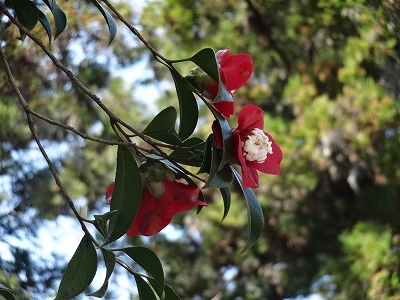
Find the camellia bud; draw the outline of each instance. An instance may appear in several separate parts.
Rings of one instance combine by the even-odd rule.
[[[152,195],[156,198],[158,198],[164,195],[165,189],[164,182],[162,181],[151,181],[147,183],[147,185],[148,189]]]
[[[213,79],[200,68],[196,67],[196,68],[192,69],[185,77],[192,85],[200,91],[202,95],[208,98],[212,99],[213,97],[209,92],[207,88],[207,85],[217,83]]]
[[[165,176],[164,178],[169,181],[171,182],[175,180],[176,178],[175,173],[171,170],[167,168],[166,168],[165,172]]]
[[[164,180],[165,174],[165,170],[167,169],[163,163],[156,161],[149,160],[141,164],[139,168],[140,172],[145,176],[145,178],[152,182],[155,181],[155,182]]]

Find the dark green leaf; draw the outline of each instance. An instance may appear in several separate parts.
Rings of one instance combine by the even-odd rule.
[[[180,114],[180,118],[179,135],[182,141],[191,136],[195,129],[197,125],[198,119],[198,108],[196,99],[190,89],[186,85],[180,74],[177,74],[174,70],[170,69],[175,85],[178,97]]]
[[[231,202],[231,192],[229,187],[224,187],[226,188],[220,188],[220,191],[223,198],[224,206],[224,213],[221,222],[225,219],[229,211]]]
[[[176,145],[181,144],[181,140],[175,130],[175,126],[177,115],[176,108],[169,106],[156,115],[154,118],[142,132],[144,134],[148,136],[167,143]]]
[[[177,294],[170,286],[166,284],[164,288],[165,294],[165,296],[164,300],[181,300],[181,299]]]
[[[228,161],[233,157],[234,149],[235,146],[230,126],[226,119],[210,104],[206,101],[203,102],[208,106],[208,107],[213,114],[220,128],[222,134],[223,144],[223,152],[222,157],[220,163],[217,170],[221,170]]]
[[[211,169],[212,151],[212,146],[214,143],[214,139],[213,134],[210,134],[207,139],[206,142],[203,159],[202,162],[201,166],[197,173],[199,174],[204,173],[205,173],[209,174]]]
[[[42,11],[38,10],[39,16],[39,22],[41,23],[47,34],[49,39],[49,42],[51,42],[52,33],[51,26],[46,16]]]
[[[195,137],[194,138],[190,138],[185,141],[181,144],[181,147],[185,147],[192,148],[192,150],[186,150],[188,149],[183,150],[179,149],[173,151],[169,156],[173,158],[174,158],[175,161],[180,162],[186,165],[195,166],[200,166],[202,161],[203,150],[204,150],[205,143],[202,139]]]
[[[95,226],[100,233],[105,237],[108,235],[108,222],[109,220],[112,216],[114,214],[118,211],[116,210],[112,211],[109,211],[102,215],[94,215],[95,221],[96,221]]]
[[[136,162],[132,154],[127,147],[118,146],[116,175],[114,190],[111,201],[110,211],[117,210],[117,212],[111,218],[109,222],[108,243],[110,243],[116,240],[124,234],[130,227],[139,209],[142,196],[142,182],[140,173]]]
[[[100,298],[102,298],[105,294],[107,290],[108,286],[108,281],[114,269],[116,260],[115,258],[115,254],[112,252],[105,249],[101,249],[102,251],[103,256],[106,268],[106,276],[103,284],[100,288],[100,289],[95,292],[88,295],[88,296],[92,296]]]
[[[222,82],[220,82],[218,88],[218,93],[212,102],[215,103],[221,101],[234,102],[234,99],[232,94],[231,93],[225,86]]]
[[[90,285],[95,275],[97,268],[97,255],[93,244],[89,237],[85,235],[82,239],[66,268],[62,277],[58,291],[55,300],[60,299],[68,299],[80,294]]]
[[[109,29],[110,35],[109,44],[111,44],[117,33],[117,25],[115,21],[108,11],[96,0],[90,0],[99,10],[105,19],[107,23]]]
[[[233,167],[232,170],[235,176],[243,191],[246,200],[248,212],[248,238],[245,246],[242,253],[251,247],[257,241],[261,234],[264,226],[264,218],[262,210],[257,198],[252,189],[243,187],[242,180],[241,176],[238,173]]]
[[[39,19],[39,11],[35,4],[29,0],[10,0],[15,11],[18,20],[27,30],[31,31],[35,26]],[[24,38],[24,36],[21,32],[21,37]]]
[[[215,143],[212,144],[211,161],[211,166],[209,175],[208,179],[202,188],[202,189],[209,188],[220,188],[227,187],[231,185],[233,181],[233,175],[229,164],[224,165],[222,169],[218,170],[219,162],[218,151],[219,151],[216,147]]]
[[[15,296],[14,295],[12,290],[1,284],[0,285],[0,295],[1,295],[7,300],[16,300]]]
[[[163,291],[164,283],[164,272],[160,261],[157,255],[151,250],[145,247],[138,246],[136,247],[127,247],[120,250],[125,253],[144,269],[148,273],[152,276],[157,284],[158,288],[159,289],[155,288],[158,295],[162,295]]]
[[[58,5],[54,3],[52,11],[55,23],[55,30],[56,28],[55,37],[54,36],[55,40],[64,30],[66,28],[67,20],[66,16],[64,12]]]
[[[217,64],[214,50],[210,48],[206,48],[201,50],[189,59],[193,62],[198,66],[214,80],[219,83],[219,72]]]
[[[149,285],[141,276],[134,274],[138,290],[140,300],[157,300],[157,299],[152,289]]]

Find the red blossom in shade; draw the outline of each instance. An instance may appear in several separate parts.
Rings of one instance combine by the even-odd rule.
[[[243,86],[251,76],[254,68],[252,58],[250,55],[243,53],[230,55],[230,49],[226,48],[217,52],[216,57],[222,83],[231,94],[233,99],[232,92]],[[234,112],[234,102],[222,99],[218,99],[217,101],[213,101],[215,108],[226,118],[230,117]],[[218,82],[212,82],[210,83],[206,83],[205,88],[215,99],[218,93]]]
[[[252,103],[243,107],[238,116],[238,126],[232,133],[234,140],[235,147],[234,156],[240,165],[242,170],[242,179],[244,187],[255,188],[259,186],[257,171],[267,174],[275,175],[281,172],[280,162],[283,156],[280,148],[269,134],[263,131],[264,125],[263,110]],[[217,147],[222,148],[223,146],[222,135],[219,127],[215,121],[212,127]]]
[[[163,194],[159,198],[153,195],[147,186],[143,190],[141,203],[137,214],[132,224],[126,233],[127,235],[132,236],[140,235],[149,236],[157,234],[169,224],[175,214],[192,209],[195,205],[202,206],[206,206],[208,205],[198,199],[200,189],[197,187],[192,187],[187,184],[174,181],[170,181],[165,179],[161,182],[164,186],[165,190]],[[112,183],[107,190],[106,199],[110,199],[114,188],[114,183]]]

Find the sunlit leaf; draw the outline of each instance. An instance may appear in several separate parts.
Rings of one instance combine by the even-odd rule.
[[[108,26],[110,35],[109,44],[111,44],[117,33],[117,25],[114,19],[106,9],[96,0],[90,0],[98,9],[101,13],[105,19]]]
[[[213,79],[217,82],[219,82],[219,72],[216,59],[214,50],[211,48],[206,48],[201,50],[189,59],[193,62],[198,66]]]
[[[129,247],[121,249],[120,250],[127,254],[131,258],[138,264],[148,273],[153,277],[158,287],[159,288],[155,288],[158,295],[162,295],[163,291],[164,283],[164,272],[160,261],[157,255],[150,249],[145,247],[138,246],[136,247]]]
[[[197,125],[198,119],[198,108],[196,99],[193,94],[191,90],[187,87],[183,80],[181,76],[174,71],[175,70],[170,69],[175,85],[178,97],[179,104],[180,118],[180,122],[179,129],[178,133],[181,139],[184,140],[191,136],[195,129]]]
[[[148,136],[156,139],[163,142],[176,145],[181,144],[181,140],[175,130],[175,126],[177,115],[176,108],[169,106],[156,115],[154,118],[142,132],[144,134]]]
[[[134,274],[138,290],[140,300],[157,300],[157,299],[151,287],[150,286],[141,276]]]
[[[110,243],[116,240],[124,234],[132,224],[140,205],[142,194],[142,182],[140,173],[136,161],[127,147],[118,146],[116,175],[114,190],[111,201],[110,211],[117,210],[117,211],[111,218],[109,222],[108,243]]]
[[[243,252],[250,248],[258,239],[261,235],[264,225],[264,218],[262,210],[257,198],[252,189],[243,187],[242,179],[238,172],[233,168],[231,168],[237,180],[243,191],[246,201],[248,212],[248,236],[246,244],[242,252]]]
[[[108,286],[108,281],[114,269],[116,260],[115,255],[114,253],[105,249],[101,249],[102,251],[103,256],[106,268],[106,276],[104,282],[100,288],[100,289],[88,295],[88,296],[92,296],[100,298],[102,298],[105,294],[107,290]]]
[[[85,235],[79,244],[73,256],[67,266],[63,274],[55,300],[60,299],[68,299],[76,296],[83,292],[91,283],[95,275],[97,268],[97,255],[93,244],[89,237]]]
[[[15,296],[14,295],[12,290],[1,284],[0,285],[0,295],[1,295],[7,300],[16,300]]]

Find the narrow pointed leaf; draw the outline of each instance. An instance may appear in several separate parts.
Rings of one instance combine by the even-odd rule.
[[[10,0],[15,11],[18,20],[26,29],[30,31],[34,28],[38,21],[39,17],[38,9],[36,6],[32,1],[28,0]],[[20,35],[23,36],[23,34]]]
[[[199,174],[204,173],[205,173],[209,174],[211,169],[212,153],[212,147],[214,143],[214,139],[213,134],[210,134],[207,139],[206,142],[203,159],[201,166],[197,173]]]
[[[119,211],[115,210],[113,211],[109,211],[102,215],[94,215],[94,218],[96,222],[94,225],[97,229],[103,236],[103,237],[107,237],[108,235],[108,222],[112,215],[118,212]]]
[[[193,62],[198,66],[213,79],[217,82],[219,82],[219,72],[216,59],[214,50],[210,48],[206,48],[201,50],[189,59]]]
[[[114,269],[116,261],[115,254],[112,252],[105,249],[101,249],[102,251],[103,256],[106,268],[106,276],[104,282],[100,288],[100,289],[88,295],[88,296],[92,296],[100,298],[102,298],[105,294],[107,290],[108,286],[108,281]]]
[[[211,166],[208,180],[206,182],[202,188],[202,189],[214,187],[212,188],[220,188],[227,187],[231,185],[233,181],[233,175],[230,167],[228,164],[224,165],[222,169],[218,170],[219,160],[218,155],[218,151],[215,145],[215,143],[214,142],[212,146],[211,161]]]
[[[181,162],[186,165],[196,166],[200,166],[202,162],[202,156],[205,145],[205,143],[202,139],[195,137],[194,138],[190,138],[183,142],[181,146],[184,147],[193,148],[193,150],[191,151],[178,149],[173,151],[169,156],[173,158],[176,162]]]
[[[82,239],[66,268],[62,277],[58,291],[55,300],[62,299],[70,299],[82,293],[91,283],[95,275],[97,268],[97,255],[93,244],[89,237],[85,235]]]
[[[177,145],[181,144],[181,140],[175,130],[175,126],[177,115],[175,108],[171,106],[169,106],[156,115],[154,118],[142,132],[144,134],[150,137],[166,143]]]
[[[233,168],[231,168],[237,180],[243,191],[245,198],[247,206],[248,212],[248,236],[247,241],[242,253],[251,247],[258,239],[261,235],[264,225],[264,218],[262,210],[260,205],[252,189],[243,187],[242,179],[238,172]]]
[[[224,207],[224,211],[223,216],[221,222],[225,219],[228,214],[229,210],[230,210],[231,198],[231,192],[229,187],[224,187],[226,188],[220,188],[220,191],[223,198]]]
[[[117,161],[117,166],[114,190],[111,201],[110,211],[117,210],[117,211],[111,218],[109,222],[108,237],[107,243],[111,243],[121,237],[130,227],[138,211],[140,205],[142,194],[142,184],[141,175],[135,160],[131,153],[127,147],[119,146],[118,148]]]
[[[181,299],[178,295],[170,286],[166,284],[164,288],[165,294],[165,300],[181,300]]]
[[[150,286],[141,276],[134,274],[138,290],[140,300],[157,300],[157,299],[151,287]]]
[[[195,129],[197,125],[198,119],[198,108],[196,99],[190,89],[186,85],[180,74],[177,74],[174,70],[170,69],[175,85],[178,97],[179,104],[180,118],[180,124],[178,133],[181,139],[184,140],[191,136]]]
[[[96,0],[90,0],[98,9],[101,13],[105,19],[108,26],[110,35],[109,44],[111,44],[117,33],[117,25],[114,19],[106,9]]]
[[[64,12],[58,5],[54,3],[53,5],[53,9],[51,10],[54,18],[55,24],[55,29],[56,29],[54,38],[56,39],[64,30],[66,28],[67,22],[67,18]]]
[[[51,42],[52,32],[51,26],[46,16],[43,12],[39,10],[38,12],[39,16],[39,21],[45,30],[47,34],[49,39],[49,43]]]
[[[145,271],[153,277],[159,288],[155,289],[158,295],[162,294],[163,289],[164,285],[164,272],[160,261],[157,255],[150,249],[145,247],[138,246],[136,247],[127,247],[120,250],[125,253],[144,269]]]
[[[0,285],[0,295],[4,297],[7,300],[16,300],[15,296],[14,295],[12,290],[5,286],[1,284]]]

